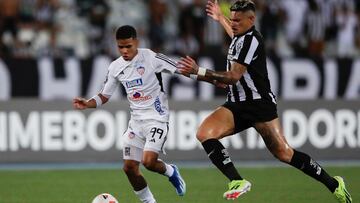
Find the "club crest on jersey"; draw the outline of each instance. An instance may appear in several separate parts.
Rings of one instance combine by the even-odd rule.
[[[241,50],[243,46],[244,40],[242,40],[236,43],[236,49],[237,51]]]
[[[126,87],[129,88],[143,85],[143,82],[141,78],[137,78],[139,79],[135,79],[131,81],[126,82]]]
[[[143,66],[140,66],[136,69],[137,71],[140,75],[143,75],[145,71],[145,68]]]
[[[135,136],[134,132],[129,132],[128,136],[130,138],[128,139],[133,139]]]

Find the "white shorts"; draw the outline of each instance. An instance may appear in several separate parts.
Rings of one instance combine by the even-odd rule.
[[[169,128],[168,123],[155,120],[132,120],[132,118],[129,122],[128,127],[126,131],[123,135],[123,158],[129,160],[135,160],[141,162],[142,158],[143,151],[152,151],[157,153],[161,152],[165,154],[164,147],[165,141],[166,141]]]

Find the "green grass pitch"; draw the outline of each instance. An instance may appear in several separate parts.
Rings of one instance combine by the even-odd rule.
[[[98,194],[105,192],[113,194],[119,201],[119,203],[134,203],[139,201],[134,194],[122,170],[120,169],[90,169],[84,170],[80,169],[68,170],[0,170],[0,203],[90,203],[93,198]],[[336,202],[332,194],[320,183],[306,176],[301,172],[295,169],[288,167],[277,167],[249,168],[239,168],[242,175],[252,183],[252,190],[233,202],[266,203],[332,203]],[[166,177],[143,170],[142,170],[154,195],[159,203],[214,203],[229,202],[221,198],[226,189],[227,181],[220,172],[213,168],[181,168],[180,164],[180,169],[183,177],[187,183],[187,194],[183,197],[178,197]],[[360,202],[360,167],[326,167],[327,171],[331,174],[344,176],[349,191],[351,192],[354,202]]]

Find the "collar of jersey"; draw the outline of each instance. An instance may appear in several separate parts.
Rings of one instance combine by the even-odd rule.
[[[137,58],[138,56],[139,58],[139,49],[138,52],[134,57],[132,60],[128,61],[124,60],[125,59],[121,57],[122,61],[123,59],[123,63],[122,67],[120,67],[118,71],[117,71],[115,75],[117,76],[118,75],[132,64],[134,60],[135,61]]]

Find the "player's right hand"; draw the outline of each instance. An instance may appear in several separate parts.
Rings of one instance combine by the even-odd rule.
[[[77,97],[73,99],[73,107],[76,109],[82,110],[87,108],[87,100],[85,98]]]
[[[220,7],[217,0],[213,1],[209,0],[207,3],[206,8],[207,15],[214,19],[214,20],[219,21],[220,18],[222,14]]]

